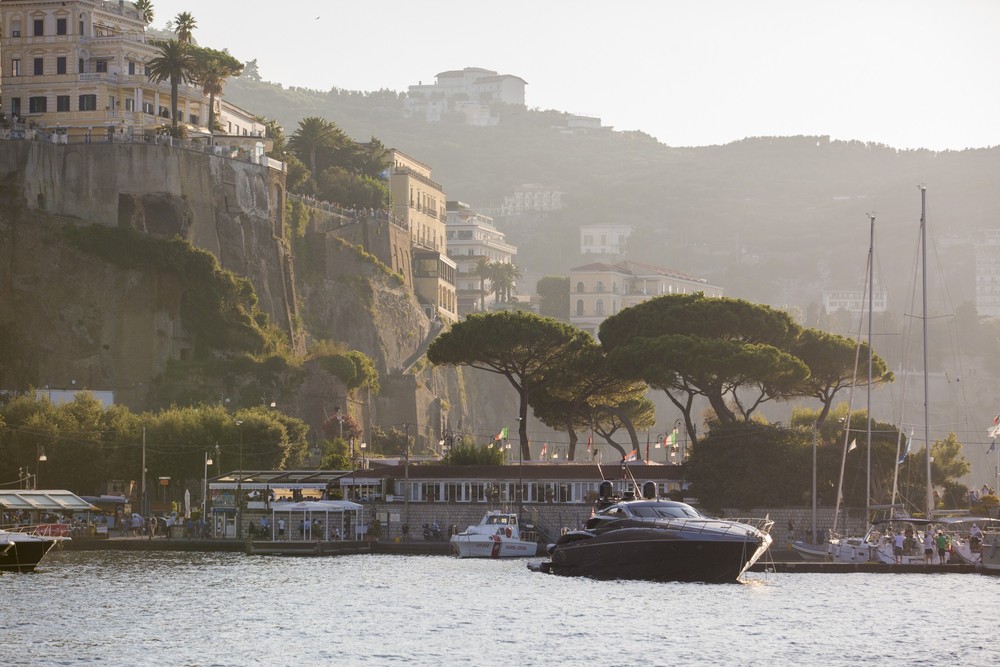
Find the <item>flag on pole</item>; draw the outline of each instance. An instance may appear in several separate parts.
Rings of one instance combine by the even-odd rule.
[[[992,441],[990,446],[986,453],[988,454],[992,453],[995,450],[996,446],[996,439],[995,437]]]
[[[1000,415],[994,419],[993,426],[989,429],[987,433],[989,437],[994,438],[1000,436],[1000,422],[997,421],[1000,420]]]
[[[587,451],[590,452],[592,451],[592,432],[588,437],[587,447]]]
[[[497,441],[508,438],[508,427],[504,426],[501,430],[493,439]]]
[[[628,462],[629,461],[637,461],[638,454],[638,450],[634,449],[626,456],[624,460]]]
[[[912,432],[907,440],[905,449],[900,458],[897,462],[897,464],[902,464],[907,457],[911,449],[912,442],[913,436]]]
[[[540,452],[540,458],[541,460],[545,460],[547,456],[548,448],[548,444],[547,442],[543,444],[543,445]]]
[[[848,449],[848,452],[852,451],[857,448],[857,443],[855,438],[851,443]]]

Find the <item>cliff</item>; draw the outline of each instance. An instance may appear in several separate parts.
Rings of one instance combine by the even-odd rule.
[[[75,146],[6,141],[0,155],[0,388],[83,387],[115,391],[116,401],[135,409],[152,409],[172,403],[229,400],[233,406],[275,402],[283,412],[302,418],[315,430],[341,406],[367,426],[408,424],[420,447],[434,447],[443,431],[462,429],[467,433],[489,433],[516,412],[511,389],[492,374],[458,369],[435,369],[415,361],[437,330],[396,275],[362,248],[397,250],[407,241],[377,219],[331,229],[313,224],[307,237],[296,239],[297,258],[286,241],[283,173],[262,166],[166,146],[117,144]],[[199,289],[181,267],[111,261],[68,242],[66,228],[96,224],[112,228],[128,228],[153,238],[181,238],[216,257],[221,267],[249,280],[259,300],[258,306],[287,336],[299,361],[310,342],[333,341],[373,358],[383,390],[379,395],[351,397],[340,380],[313,362],[239,359],[246,351],[217,349],[207,364],[198,349],[200,319],[194,325],[184,303]]]

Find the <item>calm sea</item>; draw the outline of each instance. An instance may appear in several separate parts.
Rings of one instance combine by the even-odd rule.
[[[441,556],[352,556],[317,558],[280,558],[238,554],[86,552],[52,552],[34,575],[0,575],[0,664],[24,666],[73,665],[546,665],[947,665],[996,666],[1000,661],[997,601],[1000,597],[1000,578],[974,574],[754,574],[742,585],[665,584],[591,581],[530,572],[523,561],[460,560]]]

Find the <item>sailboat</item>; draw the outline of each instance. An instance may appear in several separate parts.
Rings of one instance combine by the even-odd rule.
[[[920,185],[921,197],[920,240],[922,272],[922,325],[924,412],[924,438],[926,445],[926,518],[914,518],[906,515],[901,505],[895,505],[896,477],[893,482],[893,504],[871,506],[871,420],[872,348],[871,344],[874,234],[874,216],[870,216],[872,232],[869,254],[868,295],[868,362],[869,374],[867,387],[868,411],[866,438],[868,462],[867,466],[866,516],[869,522],[868,532],[862,537],[841,537],[836,532],[843,495],[842,491],[849,437],[846,431],[834,524],[827,547],[830,557],[837,562],[860,562],[873,561],[887,563],[909,564],[926,562],[921,530],[926,534],[931,528],[934,503],[931,482],[931,443],[929,431],[929,402],[927,325],[926,216],[926,188]],[[897,553],[895,532],[903,536],[904,547],[901,553]],[[897,443],[897,467],[906,457],[899,457],[901,440]],[[907,454],[913,437],[912,432],[906,446]],[[905,533],[900,529],[899,525],[905,525]]]
[[[837,531],[843,499],[843,486],[847,455],[856,445],[856,440],[851,440],[851,410],[849,406],[845,424],[844,440],[833,527],[826,547],[829,557],[836,562],[866,562],[872,559],[877,545],[877,539],[871,530],[863,537],[844,537],[839,535]],[[869,213],[870,229],[870,239],[866,277],[868,301],[867,314],[868,329],[867,336],[868,359],[866,430],[866,449],[868,457],[866,487],[866,518],[871,516],[870,500],[871,494],[871,398],[873,358],[872,341],[872,328],[874,268],[874,246],[875,216]],[[861,348],[860,342],[861,328],[859,326],[855,363],[855,379],[856,377]],[[849,405],[853,404],[853,388],[856,382],[852,386]]]

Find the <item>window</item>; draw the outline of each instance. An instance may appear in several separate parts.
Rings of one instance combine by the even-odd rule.
[[[57,98],[57,112],[70,112],[70,95],[58,95]]]
[[[582,299],[576,301],[576,316],[581,318],[584,314],[584,303]]]
[[[21,76],[21,63],[20,59],[12,59],[11,64],[11,76]]]
[[[12,24],[12,37],[17,38],[21,36],[21,24],[20,20],[13,20],[11,26]]]
[[[57,24],[56,35],[67,35],[67,18],[57,18]]]
[[[80,111],[93,111],[97,109],[96,94],[85,94],[78,97],[78,107]]]
[[[43,113],[47,112],[47,99],[45,96],[29,97],[29,113]]]
[[[165,118],[169,118],[170,116],[170,111],[167,107],[161,106],[159,108],[159,116]]]
[[[128,60],[128,74],[131,75],[135,75],[136,72],[135,61],[130,60],[129,62]]]
[[[96,72],[102,73],[106,73],[108,70],[108,60],[98,60],[96,63]]]
[[[596,307],[595,314],[599,317],[604,315],[604,301],[599,299],[596,303]]]
[[[603,281],[597,281],[596,286],[596,292],[599,293],[604,293],[605,290]]]
[[[199,116],[197,115],[191,114],[189,117],[189,121],[192,125],[196,125],[196,127],[199,123]]]
[[[154,113],[154,108],[152,102],[142,102],[142,112],[151,115],[155,114]]]
[[[44,75],[44,58],[39,57],[33,59],[33,71],[34,75]]]
[[[131,112],[135,111],[135,100],[132,98],[125,98],[125,110]]]
[[[84,59],[80,58],[78,61],[78,73],[84,73],[85,71],[85,63]]]
[[[33,22],[33,36],[44,36],[44,19],[35,19]]]
[[[21,112],[21,101],[20,97],[12,97],[11,100],[11,112],[12,116],[20,116]]]
[[[57,74],[67,74],[67,58],[64,56],[58,56],[57,59]]]

